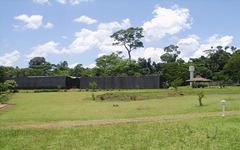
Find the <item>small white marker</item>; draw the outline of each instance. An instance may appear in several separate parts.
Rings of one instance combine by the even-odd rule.
[[[225,107],[226,101],[224,100],[222,100],[221,103],[223,106],[223,113],[222,115],[224,118],[225,114]]]

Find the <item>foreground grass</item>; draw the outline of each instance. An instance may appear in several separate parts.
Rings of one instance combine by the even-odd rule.
[[[91,92],[70,92],[36,93],[20,93],[14,94],[8,103],[16,105],[0,112],[0,125],[21,124],[43,122],[68,121],[97,120],[127,118],[133,118],[157,116],[167,115],[188,114],[202,113],[217,112],[221,112],[222,107],[220,101],[224,98],[227,102],[226,107],[226,111],[240,111],[240,92],[239,88],[226,88],[224,89],[202,89],[206,95],[206,96],[203,100],[204,107],[199,107],[196,93],[199,92],[199,89],[195,90],[189,89],[184,89],[180,91],[184,96],[175,95],[171,93],[177,93],[173,90],[165,90],[161,89],[149,90],[138,90],[120,91],[123,92],[133,92],[140,93],[144,95],[150,95],[159,94],[161,98],[155,98],[147,100],[135,101],[93,101],[91,98]],[[94,93],[97,95],[107,93],[105,91]],[[114,104],[118,104],[120,107],[113,107]],[[119,91],[110,91],[114,93]],[[174,96],[168,96],[169,94]]]
[[[36,128],[12,129],[0,129],[0,149],[49,149],[53,150],[58,149],[145,149],[220,149],[240,149],[240,115],[234,115],[232,116],[227,116],[224,118],[220,117],[212,117],[192,118],[184,119],[162,120],[150,122],[126,123],[107,125],[81,126],[75,127],[65,127],[48,129]]]

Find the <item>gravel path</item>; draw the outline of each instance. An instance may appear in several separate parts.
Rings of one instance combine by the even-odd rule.
[[[216,116],[220,116],[223,114],[218,112],[219,113],[212,113],[194,114],[175,115],[169,116],[162,116],[154,117],[136,118],[121,119],[109,120],[95,120],[85,121],[59,122],[49,122],[45,123],[27,124],[22,124],[10,125],[0,126],[0,129],[7,128],[45,128],[62,127],[81,126],[96,125],[109,124],[113,124],[131,122],[142,122],[149,121],[162,120],[169,119],[188,118],[199,117]],[[226,115],[229,115],[240,114],[240,112],[226,112]]]

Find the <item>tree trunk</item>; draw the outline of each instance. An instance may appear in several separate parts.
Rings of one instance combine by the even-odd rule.
[[[131,56],[130,52],[132,51],[128,50],[129,60],[130,61],[131,60]]]
[[[202,101],[201,103],[201,99],[199,99],[199,105],[202,106],[203,106]]]

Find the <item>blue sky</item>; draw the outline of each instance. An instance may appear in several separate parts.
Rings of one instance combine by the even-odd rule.
[[[94,67],[95,59],[103,55],[118,51],[123,51],[126,58],[128,57],[125,49],[121,46],[112,46],[113,40],[109,36],[116,31],[130,27],[143,27],[145,36],[142,40],[144,44],[144,48],[138,49],[132,52],[132,58],[137,60],[138,57],[152,58],[153,61],[160,62],[160,56],[164,53],[163,48],[171,44],[178,45],[181,52],[180,57],[187,61],[190,57],[195,58],[206,55],[203,51],[219,45],[226,46],[226,45],[239,47],[240,37],[240,22],[239,18],[240,10],[240,1],[236,0],[152,0],[20,0],[0,0],[0,65],[7,66],[11,66],[23,68],[28,67],[28,61],[34,57],[45,57],[47,61],[56,64],[62,61],[67,61],[70,67],[73,67],[79,63],[87,67]]]

